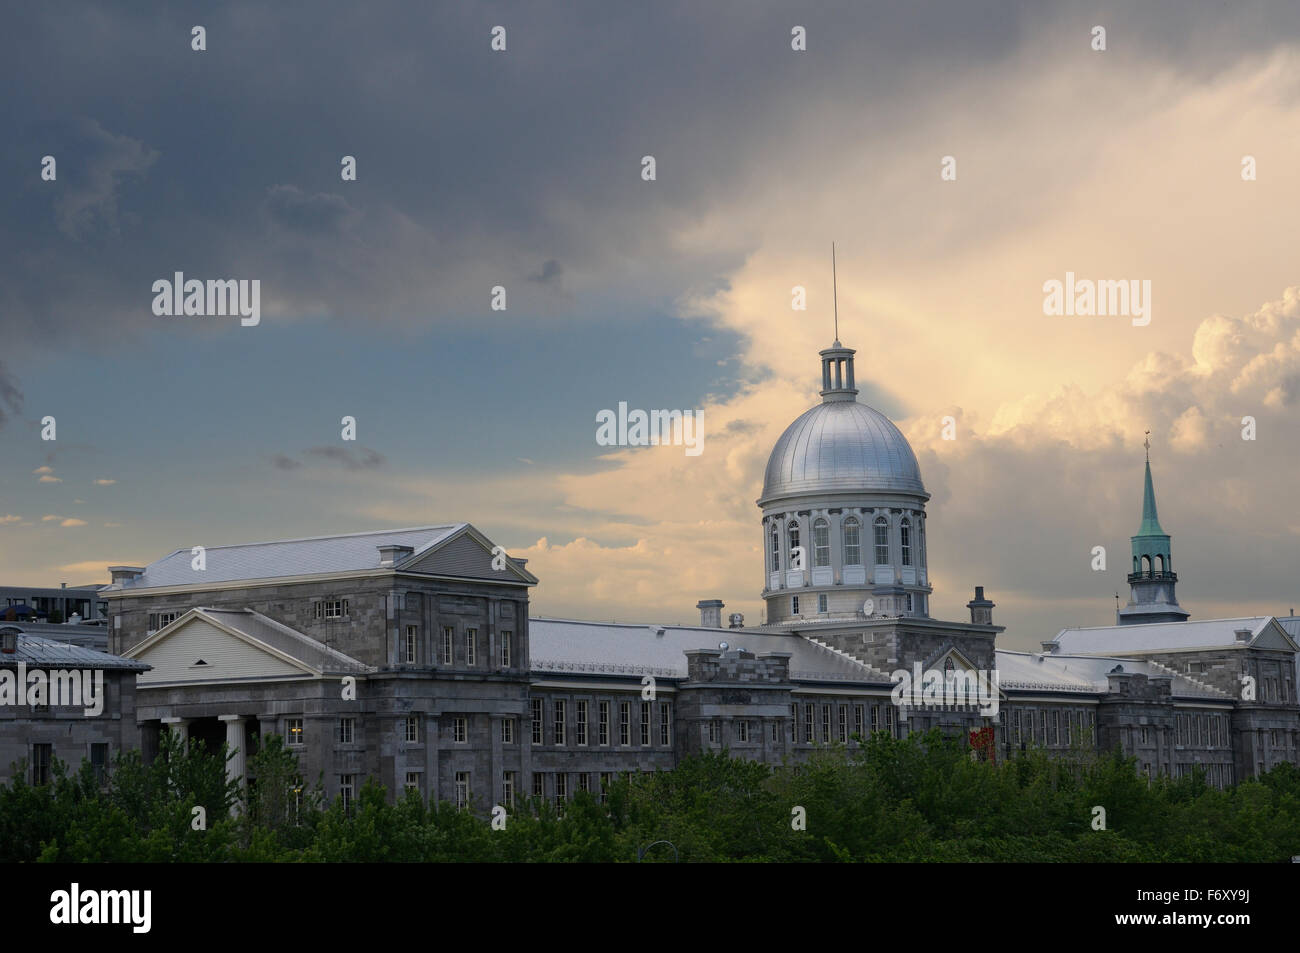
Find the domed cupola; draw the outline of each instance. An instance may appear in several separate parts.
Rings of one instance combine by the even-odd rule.
[[[857,401],[853,350],[837,342],[822,352],[822,403],[805,412],[784,431],[770,455],[759,505],[763,513],[767,618],[768,623],[858,618],[867,613],[878,616],[927,616],[929,591],[925,557],[925,503],[928,499],[915,455],[905,437],[884,414]]]

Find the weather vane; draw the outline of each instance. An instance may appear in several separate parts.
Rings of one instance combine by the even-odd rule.
[[[1144,446],[1146,449],[1147,460],[1149,461],[1149,455],[1150,443],[1149,438],[1150,430],[1145,431],[1146,437],[1144,441]]]

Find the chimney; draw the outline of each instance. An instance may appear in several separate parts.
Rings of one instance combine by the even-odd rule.
[[[992,625],[992,610],[996,604],[984,598],[984,586],[976,586],[975,591],[975,598],[966,605],[971,613],[971,624],[986,625]]]
[[[744,616],[740,613],[733,613],[729,615],[729,628],[734,629],[744,628]]]
[[[21,630],[13,626],[0,627],[0,652],[7,654],[12,654],[16,653],[17,637]]]
[[[67,588],[67,584],[66,582],[62,582],[61,584],[61,588],[65,589]]]
[[[139,578],[145,571],[143,567],[121,566],[108,566],[112,584],[120,584],[124,586],[129,585]]]
[[[1252,636],[1251,630],[1247,628],[1243,628],[1234,630],[1237,642],[1249,642]]]
[[[380,568],[390,568],[403,559],[413,553],[414,549],[410,546],[391,544],[385,544],[377,547],[380,554]]]
[[[701,614],[701,627],[712,628],[722,628],[721,615],[724,604],[721,600],[714,599],[710,600],[702,600],[696,604]]]

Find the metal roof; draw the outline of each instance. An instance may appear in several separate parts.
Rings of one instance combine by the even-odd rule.
[[[123,586],[110,586],[107,591],[178,586],[380,569],[380,545],[411,546],[417,555],[451,536],[469,524],[456,524],[376,531],[301,539],[208,547],[205,553],[206,569],[201,573],[192,569],[192,549],[180,549],[149,565],[141,576]]]
[[[757,653],[789,652],[791,677],[795,681],[848,681],[876,685],[889,682],[889,677],[846,655],[797,636],[755,632],[751,630],[590,622],[575,620],[533,618],[529,620],[531,668],[534,673],[571,673],[649,676],[684,679],[687,675],[686,650],[715,649],[724,641],[730,648]]]
[[[101,669],[107,670],[120,669],[139,671],[149,670],[150,666],[142,662],[36,636],[21,634],[17,637],[16,653],[0,653],[0,668],[16,668],[20,661],[32,668]]]
[[[811,408],[792,423],[777,441],[768,461],[760,503],[777,498],[828,491],[896,491],[929,497],[922,482],[917,460],[906,438],[885,415],[866,405],[855,401],[829,401]]]
[[[1080,692],[1100,694],[1108,691],[1108,674],[1118,666],[1126,673],[1172,678],[1171,692],[1174,696],[1221,700],[1232,698],[1228,694],[1209,685],[1187,677],[1155,662],[1103,656],[1064,655],[996,650],[999,689],[1016,692]]]
[[[1141,651],[1174,651],[1186,649],[1219,647],[1237,644],[1235,630],[1249,628],[1253,641],[1268,625],[1273,617],[1262,616],[1232,619],[1187,621],[1096,627],[1075,627],[1063,629],[1055,638],[1062,652],[1081,654],[1103,653],[1118,654]]]

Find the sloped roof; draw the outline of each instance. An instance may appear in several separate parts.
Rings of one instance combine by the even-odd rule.
[[[1077,654],[1107,653],[1121,655],[1129,652],[1160,651],[1220,647],[1237,644],[1235,630],[1245,628],[1250,629],[1252,640],[1260,635],[1272,620],[1271,615],[1233,619],[1205,620],[1062,629],[1055,638],[1061,652]]]
[[[251,609],[235,610],[200,607],[193,611],[198,615],[236,630],[254,641],[276,649],[323,673],[367,673],[375,669],[304,634]],[[178,619],[171,625],[177,625],[182,621]]]
[[[760,654],[775,652],[789,652],[791,677],[795,681],[850,681],[869,684],[889,683],[889,677],[846,655],[797,636],[757,632],[753,630],[609,623],[570,620],[535,618],[529,620],[531,671],[550,674],[571,673],[629,675],[650,675],[673,678],[687,677],[686,650],[715,649],[724,641],[732,648]]]
[[[1145,675],[1149,677],[1172,677],[1171,691],[1174,696],[1208,699],[1230,699],[1228,694],[1211,686],[1188,678],[1154,662],[1115,657],[1047,654],[997,650],[995,654],[1000,689],[1014,691],[1106,693],[1108,689],[1107,675],[1119,665],[1125,673]]]
[[[206,569],[200,573],[191,568],[192,554],[190,549],[180,549],[149,565],[142,575],[124,587],[112,586],[107,590],[153,588],[320,574],[329,574],[380,569],[380,545],[410,546],[418,555],[450,537],[468,524],[458,523],[444,525],[212,547],[206,549]]]
[[[16,652],[11,654],[0,653],[0,668],[16,668],[20,661],[32,668],[99,669],[122,669],[140,672],[148,670],[150,666],[142,662],[32,635],[20,634],[17,638]]]

